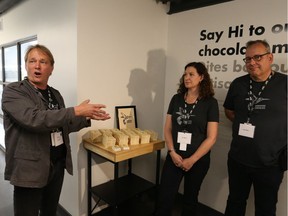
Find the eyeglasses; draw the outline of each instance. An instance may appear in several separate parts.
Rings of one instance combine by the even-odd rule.
[[[260,55],[255,55],[251,57],[247,57],[242,60],[246,63],[250,63],[252,59],[256,62],[259,62],[262,58],[264,55],[270,54],[270,52],[265,53]]]

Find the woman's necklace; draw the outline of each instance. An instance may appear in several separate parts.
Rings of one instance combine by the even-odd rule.
[[[188,96],[188,92],[186,92],[184,98],[186,103],[188,104],[192,104],[196,102],[198,98],[198,95],[192,96]]]

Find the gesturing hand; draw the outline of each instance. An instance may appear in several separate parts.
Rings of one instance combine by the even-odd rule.
[[[110,119],[110,115],[103,110],[102,108],[106,108],[106,106],[102,104],[92,104],[91,105],[90,100],[86,100],[79,104],[79,105],[74,107],[75,115],[78,116],[82,116],[90,118],[96,120],[105,120]]]

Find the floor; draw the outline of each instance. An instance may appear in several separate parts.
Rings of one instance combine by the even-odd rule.
[[[0,148],[0,201],[0,215],[3,216],[12,216],[13,214],[13,188],[8,181],[4,181],[4,175],[5,159],[3,151]]]
[[[13,216],[13,188],[8,181],[4,181],[4,172],[5,162],[4,153],[0,148],[0,205],[0,215],[3,216]],[[140,207],[147,206],[146,211],[150,213],[154,206],[154,202],[152,201],[155,196],[152,191],[152,193],[147,193],[146,197],[144,196],[138,199],[135,199],[136,203],[133,204],[133,206],[137,206],[138,205]],[[198,215],[199,216],[222,216],[224,215],[206,206],[201,204],[200,207],[200,211]],[[181,207],[180,205],[181,201],[181,197],[180,195],[177,199],[173,213],[173,216],[179,216],[180,214]],[[127,216],[132,215],[134,216],[135,214],[131,212],[131,206],[130,204],[128,208],[124,207],[122,210],[122,213],[119,214],[119,216],[123,215]],[[145,211],[142,211],[142,213],[136,215],[141,216],[148,216],[153,215],[149,213],[145,213]],[[96,215],[104,215],[111,216],[111,211],[106,212],[106,214],[104,210],[104,212],[100,214],[99,213]]]
[[[154,216],[153,211],[155,207],[155,191],[151,190],[146,193],[145,194],[138,197],[136,197],[132,200],[119,206],[117,210],[117,216]],[[224,216],[223,214],[212,209],[202,204],[200,204],[199,209],[199,213],[198,211],[197,216]],[[172,214],[172,216],[180,216],[181,214],[181,201],[182,197],[179,193],[179,197],[178,195],[176,201]],[[116,209],[108,208],[100,212],[93,214],[93,216],[108,216],[115,215],[114,210]]]

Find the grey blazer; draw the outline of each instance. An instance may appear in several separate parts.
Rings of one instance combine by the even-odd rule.
[[[41,188],[47,184],[50,164],[50,147],[51,143],[50,136],[50,131],[57,128],[63,127],[63,136],[67,151],[66,158],[66,169],[72,176],[73,172],[70,143],[69,140],[69,132],[75,132],[91,125],[91,121],[87,121],[85,117],[76,117],[74,111],[74,107],[65,108],[64,101],[59,91],[50,87],[60,106],[60,110],[47,110],[47,103],[39,91],[31,85],[27,79],[10,84],[4,87],[2,98],[2,108],[4,115],[5,143],[6,154],[5,180],[9,180],[11,184],[16,186]]]

